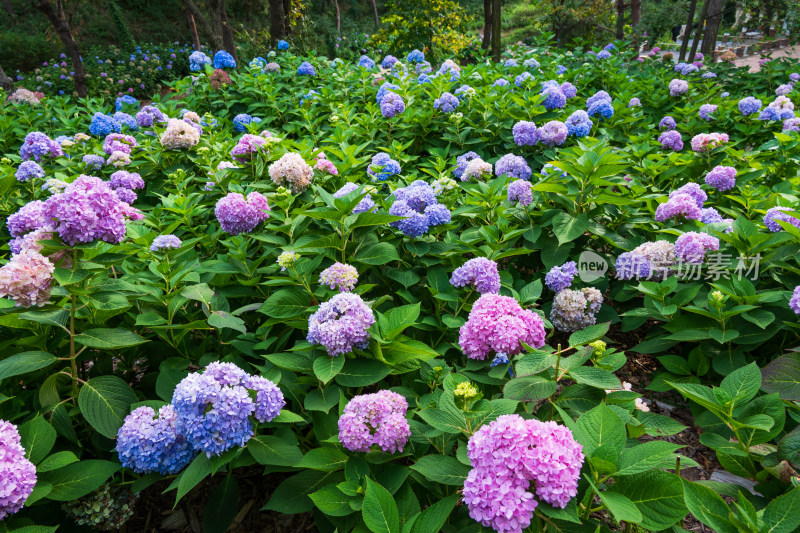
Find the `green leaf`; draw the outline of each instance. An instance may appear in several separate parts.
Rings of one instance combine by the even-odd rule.
[[[717,492],[707,486],[691,482],[683,479],[684,501],[690,513],[704,524],[708,526],[719,533],[737,533],[737,529],[731,525],[728,519],[730,512],[729,507]]]
[[[246,445],[252,456],[259,464],[281,466],[294,466],[303,459],[302,453],[297,445],[290,444],[284,440],[274,436],[266,435],[262,435],[251,438]]]
[[[538,375],[529,375],[515,378],[507,382],[503,389],[503,394],[504,398],[522,402],[535,401],[547,398],[555,394],[557,387],[556,381]]]
[[[239,489],[236,481],[232,474],[228,474],[215,489],[208,499],[203,515],[204,529],[204,533],[224,533],[235,517],[237,512],[239,501]]]
[[[115,438],[119,429],[130,410],[130,406],[137,401],[136,396],[131,388],[121,378],[110,375],[106,375],[91,379],[81,387],[78,397],[78,404],[84,417],[94,429],[104,436],[111,439]]]
[[[411,528],[411,533],[428,533],[441,531],[447,519],[450,515],[458,502],[460,498],[459,494],[454,494],[435,503],[423,511],[414,522]]]
[[[19,432],[21,439],[21,443],[27,452],[28,458],[32,463],[37,464],[45,458],[52,448],[55,443],[57,436],[55,429],[41,415],[19,426]]]
[[[164,492],[167,492],[177,487],[177,491],[175,505],[191,490],[212,473],[212,466],[211,462],[205,453],[200,453],[178,477]]]
[[[56,357],[50,353],[38,351],[30,351],[16,354],[0,361],[0,380],[6,378],[24,374],[45,368],[58,361]]]
[[[589,228],[590,224],[588,217],[584,212],[577,216],[562,211],[553,216],[553,231],[558,240],[560,246],[575,239],[583,234]]]
[[[774,499],[769,503],[764,511],[763,519],[769,533],[793,533],[800,525],[800,513],[797,512],[800,507],[800,488],[794,487],[790,491],[783,495]]]
[[[320,411],[328,413],[332,407],[339,403],[341,388],[336,385],[332,385],[322,389],[314,389],[304,396],[304,409],[309,410]]]
[[[334,484],[330,484],[317,491],[308,496],[322,512],[328,515],[337,517],[346,516],[355,512],[350,505],[350,498],[346,495]]]
[[[332,483],[336,484],[345,480],[342,471],[327,472],[311,470],[306,470],[283,481],[275,490],[263,510],[271,510],[286,514],[292,514],[310,511],[313,507],[313,501],[307,496]]]
[[[724,390],[729,394],[733,401],[734,405],[743,405],[755,397],[761,387],[761,373],[755,362],[754,362],[732,372],[722,380],[720,388]]]
[[[682,481],[679,476],[660,470],[651,470],[639,474],[618,478],[608,491],[624,495],[634,503],[641,513],[643,517],[640,525],[648,530],[659,531],[670,527],[683,519],[688,512],[684,502]]]
[[[199,284],[187,286],[182,289],[180,293],[183,297],[203,303],[210,308],[211,301],[214,295],[214,291],[205,283],[201,283]]]
[[[590,458],[594,451],[604,445],[609,445],[619,453],[625,448],[626,438],[625,425],[617,414],[602,402],[576,420],[576,429],[578,430],[577,441],[584,446],[583,452]]]
[[[37,472],[40,473],[52,471],[78,461],[78,459],[75,454],[69,451],[60,451],[62,452],[57,452],[45,458],[42,462],[37,465]]]
[[[385,339],[391,339],[402,332],[407,328],[415,324],[420,313],[420,303],[410,305],[406,305],[390,309],[385,314],[386,326],[386,330],[382,332]]]
[[[56,268],[53,273],[53,277],[61,286],[65,286],[78,283],[87,277],[90,273],[88,270],[80,269],[73,270],[64,268]]]
[[[212,311],[207,320],[208,324],[213,327],[219,329],[227,328],[235,330],[245,334],[247,332],[244,320],[238,317],[236,317],[224,311]]]
[[[297,468],[306,468],[314,470],[327,471],[334,471],[343,469],[348,460],[348,456],[338,449],[329,447],[323,448],[312,448],[296,465]]]
[[[438,455],[428,455],[419,459],[415,464],[409,467],[418,472],[430,480],[447,485],[462,486],[470,470],[468,466],[464,465],[454,458],[450,456]]]
[[[570,376],[578,383],[605,390],[620,390],[622,386],[618,378],[612,373],[607,370],[595,367],[584,366],[580,366],[569,371]]]
[[[61,309],[57,310],[41,311],[31,311],[20,313],[18,317],[32,322],[60,327],[64,327],[69,317],[69,311]]]
[[[361,387],[371,385],[379,381],[388,375],[390,371],[389,367],[379,361],[373,359],[357,358],[355,359],[348,359],[345,363],[343,368],[335,377],[337,383],[344,387]]]
[[[40,473],[39,480],[52,484],[52,488],[47,497],[52,500],[61,501],[71,501],[82,497],[98,488],[116,472],[120,469],[121,465],[101,460],[85,460],[68,465],[53,471]]]
[[[569,338],[569,344],[573,347],[587,344],[603,337],[608,331],[611,323],[609,322],[593,325],[573,333]]]
[[[788,401],[800,401],[800,354],[788,354],[774,360],[765,366],[761,371],[763,380],[762,385],[762,389],[769,393],[778,393],[781,399]]]
[[[345,361],[345,357],[331,357],[327,355],[323,355],[315,358],[313,365],[313,371],[317,378],[325,384],[329,383],[343,368]]]
[[[383,265],[393,261],[399,260],[399,256],[395,246],[387,242],[379,242],[364,247],[357,252],[354,258],[354,261],[369,265]]]
[[[75,336],[75,341],[83,345],[91,348],[106,349],[113,349],[124,348],[139,345],[150,341],[133,332],[122,328],[94,328],[86,331]]]
[[[289,288],[279,290],[272,294],[261,306],[258,311],[272,318],[281,319],[291,318],[306,315],[307,311],[311,304],[308,294],[297,288]]]
[[[457,434],[466,432],[466,420],[463,416],[459,418],[456,414],[440,409],[424,409],[417,412],[417,415],[421,418],[428,424],[437,430],[452,434]]]
[[[301,416],[286,409],[282,409],[278,416],[274,418],[271,422],[274,423],[298,423],[305,422],[305,419]]]
[[[623,495],[615,492],[606,491],[599,494],[603,502],[617,521],[622,521],[634,523],[640,523],[643,518],[642,513],[632,501]]]
[[[399,512],[396,504],[389,491],[369,478],[366,478],[366,492],[362,508],[362,516],[365,523],[371,532],[376,533],[399,533]]]
[[[657,440],[635,445],[622,451],[618,464],[618,470],[614,476],[624,476],[631,475],[646,471],[657,467],[665,460],[672,456],[677,449],[681,448],[681,446],[667,442]]]

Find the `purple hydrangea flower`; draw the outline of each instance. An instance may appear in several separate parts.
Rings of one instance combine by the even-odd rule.
[[[389,210],[389,214],[406,218],[397,221],[391,222],[390,225],[397,228],[409,237],[415,238],[427,233],[430,227],[449,223],[451,218],[450,211],[443,205],[438,203],[435,192],[431,186],[421,180],[417,180],[407,187],[398,189],[394,193],[395,200]]]
[[[384,118],[392,118],[405,110],[405,103],[401,97],[393,92],[389,91],[382,99],[380,103],[381,112]]]
[[[705,178],[705,183],[710,186],[720,191],[726,191],[731,189],[735,186],[736,170],[734,167],[726,166],[715,166]]]
[[[533,198],[531,189],[532,185],[529,181],[521,179],[517,179],[508,184],[507,193],[508,201],[512,203],[517,202],[520,206],[526,207],[532,203]]]
[[[616,273],[616,277],[623,280],[634,279],[647,279],[651,273],[651,265],[649,260],[643,256],[633,252],[626,252],[618,256],[615,265]]]
[[[546,97],[543,103],[544,107],[549,111],[565,107],[567,98],[566,96],[561,90],[560,86],[556,85],[548,85],[546,84],[540,93]]]
[[[157,107],[148,105],[143,107],[136,115],[136,120],[139,127],[148,128],[152,127],[156,123],[163,123],[168,121],[167,116],[159,109]]]
[[[372,199],[369,193],[364,196],[364,197],[351,212],[354,214],[370,211],[375,207],[375,203]],[[348,182],[332,195],[336,198],[341,198],[353,192],[359,188],[359,187],[355,182]]]
[[[160,408],[157,417],[153,408],[145,406],[137,408],[128,415],[118,433],[116,449],[121,465],[141,474],[154,473],[165,475],[176,474],[189,464],[197,454],[186,438],[177,430],[177,412],[171,404]]]
[[[440,97],[435,99],[434,104],[434,108],[440,110],[445,113],[450,113],[454,111],[460,105],[460,100],[456,96],[449,92],[444,92]]]
[[[230,193],[218,201],[215,207],[215,214],[223,231],[233,235],[250,232],[259,224],[269,218],[270,208],[266,198],[258,192],[251,192],[246,198],[240,193]]]
[[[639,98],[634,97],[630,99],[628,106],[629,108],[636,107],[641,107],[641,103]]]
[[[122,187],[133,190],[141,189],[145,187],[145,183],[140,174],[138,173],[121,170],[115,172],[110,176],[109,185],[114,189]]]
[[[358,281],[358,272],[356,268],[350,265],[337,262],[332,265],[321,272],[319,279],[319,283],[342,292],[351,292],[355,287]]]
[[[371,164],[367,170],[367,173],[375,179],[382,181],[386,181],[390,176],[401,173],[401,168],[399,163],[391,157],[388,153],[382,152],[372,157]]]
[[[537,144],[538,139],[537,129],[534,122],[524,121],[519,121],[513,126],[512,131],[515,143],[519,146],[531,145],[530,146]]]
[[[578,274],[577,265],[573,260],[562,265],[551,268],[545,276],[545,282],[546,286],[556,293],[562,290],[570,287],[574,278]]]
[[[42,228],[49,227],[48,220],[45,215],[45,202],[39,200],[35,200],[26,204],[15,213],[9,216],[7,220],[7,226],[12,237],[19,237],[29,232]]]
[[[681,135],[677,130],[669,130],[662,133],[658,138],[658,142],[660,142],[662,149],[669,149],[677,152],[683,150],[684,144]]]
[[[671,192],[669,196],[672,197],[679,194],[687,194],[693,198],[698,207],[702,208],[704,202],[708,199],[708,195],[701,188],[697,183],[690,182]]]
[[[376,102],[380,105],[383,98],[390,92],[396,92],[402,90],[399,86],[388,82],[384,82],[381,86],[378,91],[376,97]]]
[[[167,249],[178,249],[182,246],[182,241],[176,236],[172,234],[165,235],[156,236],[149,250],[154,252]]]
[[[798,315],[800,315],[800,286],[796,286],[794,290],[791,298],[789,302],[789,308],[793,311]]]
[[[469,260],[454,271],[449,282],[455,287],[463,287],[467,285],[472,285],[480,294],[493,293],[499,293],[501,284],[497,263],[486,258],[478,257]]]
[[[551,147],[563,144],[569,133],[567,126],[563,122],[557,121],[549,121],[538,130],[539,138],[540,141],[547,146]]]
[[[397,393],[387,390],[382,390],[376,393],[356,396],[347,403],[338,422],[339,432],[339,440],[346,449],[357,452],[369,452],[373,445],[377,445],[386,453],[401,452],[411,434],[409,425],[405,417],[408,406],[406,399]]]
[[[494,168],[496,176],[500,177],[506,175],[510,176],[514,178],[527,180],[530,179],[532,172],[524,158],[511,154],[506,154],[497,161]]]
[[[677,126],[675,119],[672,117],[667,115],[662,118],[659,123],[659,129],[665,130],[675,130]]]
[[[674,250],[677,258],[684,262],[695,264],[702,263],[707,251],[719,251],[719,239],[706,233],[688,232],[679,236],[676,241]]]
[[[716,111],[719,106],[712,104],[703,104],[699,109],[698,113],[700,118],[709,121],[714,118],[710,115]]]
[[[738,103],[738,108],[743,116],[748,116],[755,113],[758,113],[762,106],[762,102],[754,97],[750,96],[741,99]]]
[[[41,178],[45,176],[45,170],[35,161],[29,160],[27,161],[23,161],[15,172],[15,176],[18,181],[23,182],[36,178]],[[104,160],[100,158],[102,162]]]
[[[20,444],[20,436],[16,426],[4,420],[0,420],[0,520],[18,512],[32,492],[37,481],[36,468],[26,457],[26,451]]]
[[[474,159],[478,159],[479,155],[472,151],[471,151],[457,157],[456,162],[457,165],[453,172],[454,177],[458,179],[462,177],[463,173],[470,161]]]
[[[27,134],[21,147],[19,152],[23,161],[34,159],[36,161],[40,163],[43,157],[54,158],[63,155],[63,151],[61,145],[57,142],[51,139],[45,134],[41,132],[35,131]]]
[[[786,207],[771,207],[764,216],[764,222],[767,228],[772,232],[778,232],[784,229],[778,222],[783,222],[788,223],[796,227],[800,228],[800,215],[793,215],[789,213],[795,210],[787,207]]]
[[[367,69],[371,69],[375,67],[375,61],[365,55],[362,55],[359,59],[358,63],[357,64],[358,66]]]
[[[391,69],[398,61],[398,59],[394,56],[390,55],[386,55],[383,59],[381,63],[381,67],[385,69]]]
[[[334,357],[351,352],[355,349],[366,349],[370,340],[369,329],[375,321],[374,315],[371,309],[357,294],[342,292],[320,305],[319,309],[309,317],[308,342],[324,346],[330,356]]]
[[[785,132],[791,131],[800,132],[800,118],[791,118],[784,120],[782,127],[782,131]]]
[[[565,122],[569,135],[579,137],[583,137],[589,135],[593,124],[587,112],[582,110],[576,110]]]
[[[667,202],[659,205],[655,214],[655,219],[660,222],[673,218],[681,216],[689,220],[697,220],[701,218],[702,214],[702,210],[693,197],[688,194],[683,193],[679,194],[671,194]]]
[[[688,82],[684,80],[678,79],[672,79],[669,84],[670,96],[679,96],[684,94],[688,92],[689,88]]]
[[[592,96],[587,99],[586,105],[587,109],[592,107],[596,103],[601,101],[605,101],[610,103],[612,100],[611,96],[604,90],[598,91]]]
[[[577,89],[572,83],[568,82],[564,82],[560,85],[560,89],[567,99],[571,99],[577,95]]]

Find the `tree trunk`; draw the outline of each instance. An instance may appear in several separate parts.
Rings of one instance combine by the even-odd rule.
[[[377,5],[376,4],[376,0],[371,0],[372,7],[373,9],[374,19],[376,27],[380,25],[380,21],[378,13]]]
[[[501,52],[501,0],[493,0],[492,13],[492,56],[495,63],[500,62]]]
[[[712,57],[715,50],[719,28],[722,20],[722,13],[724,4],[724,0],[710,0],[708,11],[707,22],[703,38],[703,42],[701,51],[704,55]]]
[[[339,37],[341,33],[341,20],[339,4],[338,0],[333,0],[334,2],[335,13],[336,21],[337,37]]]
[[[686,25],[684,30],[683,41],[681,45],[679,56],[679,61],[682,62],[685,60],[686,53],[688,48],[688,45],[692,31],[692,26],[696,10],[697,0],[691,0],[689,8],[688,16]]]
[[[233,56],[234,60],[238,62],[235,43],[233,37],[233,32],[230,26],[225,0],[208,0],[208,5],[212,22],[217,32],[222,37],[222,48]]]
[[[484,33],[482,41],[481,48],[485,50],[489,50],[491,42],[492,28],[492,4],[493,0],[483,0],[484,8]]]
[[[617,0],[617,13],[615,33],[615,38],[621,40],[624,36],[624,30],[625,10],[626,6],[623,0]]]
[[[223,44],[221,34],[216,33],[208,20],[203,14],[193,0],[183,0],[185,8],[191,15],[195,22],[199,24],[204,33],[209,40],[212,48],[216,51],[223,48]]]
[[[283,16],[284,33],[286,36],[290,35],[292,30],[291,25],[290,17],[292,11],[291,0],[283,0],[283,8],[284,18]]]
[[[201,46],[197,29],[195,22],[194,17],[191,12],[187,10],[187,20],[193,44],[193,48],[196,52],[201,50]]]
[[[1,65],[0,66],[0,86],[4,91],[9,92],[14,91],[14,83],[12,79],[6,75]]]
[[[86,73],[81,59],[81,55],[79,46],[72,35],[70,27],[63,8],[62,0],[56,0],[52,3],[51,0],[31,0],[35,8],[43,13],[48,19],[58,34],[67,51],[72,61],[74,73],[73,77],[75,90],[81,98],[88,96],[88,90],[86,80]]]
[[[709,11],[709,5],[712,0],[705,0],[701,12],[700,17],[698,21],[698,25],[697,29],[689,56],[686,60],[693,60],[698,48],[700,40],[702,36],[705,22]]]
[[[269,0],[270,24],[270,38],[272,46],[275,46],[278,41],[286,37],[285,26],[285,20],[286,16],[283,7],[283,0]]]
[[[640,53],[640,28],[639,26],[641,18],[641,0],[631,0],[631,26],[633,31],[634,39],[633,48],[634,46],[634,59],[638,58]]]

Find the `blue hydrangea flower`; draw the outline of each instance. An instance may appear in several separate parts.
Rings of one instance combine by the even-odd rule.
[[[132,131],[138,130],[138,124],[134,116],[124,112],[118,111],[112,117],[119,122],[122,127]]]
[[[27,181],[33,178],[44,178],[45,172],[41,166],[35,161],[29,160],[21,163],[16,172],[15,171],[15,176],[18,181],[23,182]],[[103,158],[100,156],[100,160],[104,162]]]
[[[259,56],[260,57],[253,58],[248,65],[251,70],[263,70],[267,63],[267,60]]]
[[[592,106],[588,108],[587,114],[590,116],[596,116],[600,115],[601,119],[610,118],[614,113],[613,107],[610,102],[605,100],[601,100],[592,104]]]
[[[509,85],[510,83],[507,79],[503,78],[500,78],[493,83],[493,86],[500,87],[504,87]]]
[[[381,63],[381,67],[385,69],[391,69],[398,61],[398,59],[394,56],[390,55],[386,55],[382,61]]]
[[[115,102],[116,111],[120,111],[126,106],[135,106],[138,108],[140,102],[136,98],[130,95],[124,95],[117,98]]]
[[[179,432],[177,421],[178,416],[173,405],[166,405],[159,410],[158,414],[150,407],[145,406],[137,408],[128,415],[118,433],[116,448],[121,465],[141,474],[156,473],[164,475],[177,474],[193,460],[197,453],[183,434]]]
[[[607,59],[611,57],[611,53],[607,50],[604,49],[597,53],[596,58],[597,59],[602,60]]]
[[[371,69],[375,67],[375,61],[365,55],[362,55],[359,60],[358,62],[358,66],[367,69]]]
[[[521,74],[515,77],[515,85],[518,86],[522,86],[523,83],[527,80],[533,78],[532,73],[526,71]]]
[[[389,92],[396,92],[402,89],[398,86],[389,82],[384,82],[379,89],[376,98],[376,102],[380,105],[381,101],[385,95]]]
[[[301,107],[307,102],[311,102],[316,101],[320,93],[312,89],[311,88],[299,101],[299,106]]]
[[[236,62],[231,54],[224,50],[220,50],[215,53],[213,60],[213,67],[216,69],[232,68],[236,68]]]
[[[576,110],[565,122],[569,135],[577,137],[583,137],[589,135],[593,124],[587,112],[582,110]]]
[[[417,80],[419,84],[432,83],[432,81],[430,77],[426,74],[421,74],[417,79]]]
[[[419,63],[425,61],[424,53],[417,49],[416,49],[409,53],[407,57],[407,61],[413,63]]]
[[[445,92],[438,98],[434,100],[434,108],[440,110],[445,113],[450,113],[454,111],[460,105],[460,100],[456,96],[449,92]]]
[[[316,76],[315,70],[312,64],[305,60],[298,68],[297,72],[299,76],[300,75]]]
[[[392,118],[405,110],[405,103],[401,97],[392,91],[386,93],[386,94],[380,103],[381,112],[384,118]]]
[[[527,69],[537,69],[540,67],[540,63],[534,58],[528,58],[523,62],[523,66]]]
[[[451,219],[451,214],[447,207],[438,203],[433,188],[422,180],[417,180],[407,187],[398,189],[393,193],[395,200],[390,209],[389,214],[407,218],[389,224],[397,228],[409,237],[415,238],[427,233],[430,227],[448,223]]]
[[[513,59],[509,59],[504,62],[504,66],[508,68],[513,68],[518,67],[518,62],[512,58]]]
[[[121,133],[121,124],[113,117],[102,113],[96,112],[92,118],[89,130],[92,135],[101,136],[106,136],[111,133]]]
[[[574,278],[578,274],[577,265],[573,260],[562,265],[551,268],[545,276],[545,283],[548,288],[557,293],[562,290],[570,287]]]
[[[373,156],[371,163],[367,171],[369,175],[378,180],[384,181],[393,175],[400,173],[401,169],[400,165],[397,161],[393,160],[388,153],[383,152]]]
[[[761,109],[762,103],[761,101],[751,96],[739,100],[738,104],[738,108],[742,114],[742,115],[747,116],[756,113]]]
[[[524,158],[511,154],[506,154],[499,159],[495,165],[495,175],[499,177],[506,175],[519,179],[529,180],[532,173],[531,169]]]
[[[453,170],[453,174],[455,178],[460,179],[462,176],[469,162],[474,159],[478,159],[479,155],[473,151],[470,151],[457,157],[456,162],[457,167]]]
[[[277,48],[282,51],[285,50],[289,49],[289,44],[287,41],[283,40],[279,40],[277,44]]]
[[[251,115],[245,113],[241,113],[243,114],[236,115],[233,120],[234,131],[241,133],[246,131],[248,125],[252,123],[257,124],[261,122],[260,118],[251,116]]]
[[[561,65],[557,65],[557,67],[556,71],[558,75],[560,75],[564,74],[568,70],[565,66]]]
[[[454,94],[461,99],[470,97],[475,95],[475,89],[468,85],[462,85],[454,91]]]
[[[198,51],[195,51],[190,54],[189,59],[190,67],[190,71],[196,72],[204,69],[205,65],[212,63],[212,59],[202,52]]]
[[[566,97],[559,87],[561,86],[545,85],[542,90],[541,94],[546,96],[546,97],[543,103],[544,107],[549,111],[565,107],[566,103]]]

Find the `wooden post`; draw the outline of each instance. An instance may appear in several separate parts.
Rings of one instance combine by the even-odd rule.
[[[679,56],[679,61],[682,62],[684,61],[690,38],[692,31],[693,20],[695,15],[696,9],[697,0],[691,0],[689,10],[687,22],[685,28],[683,37],[683,41],[681,45]]]

